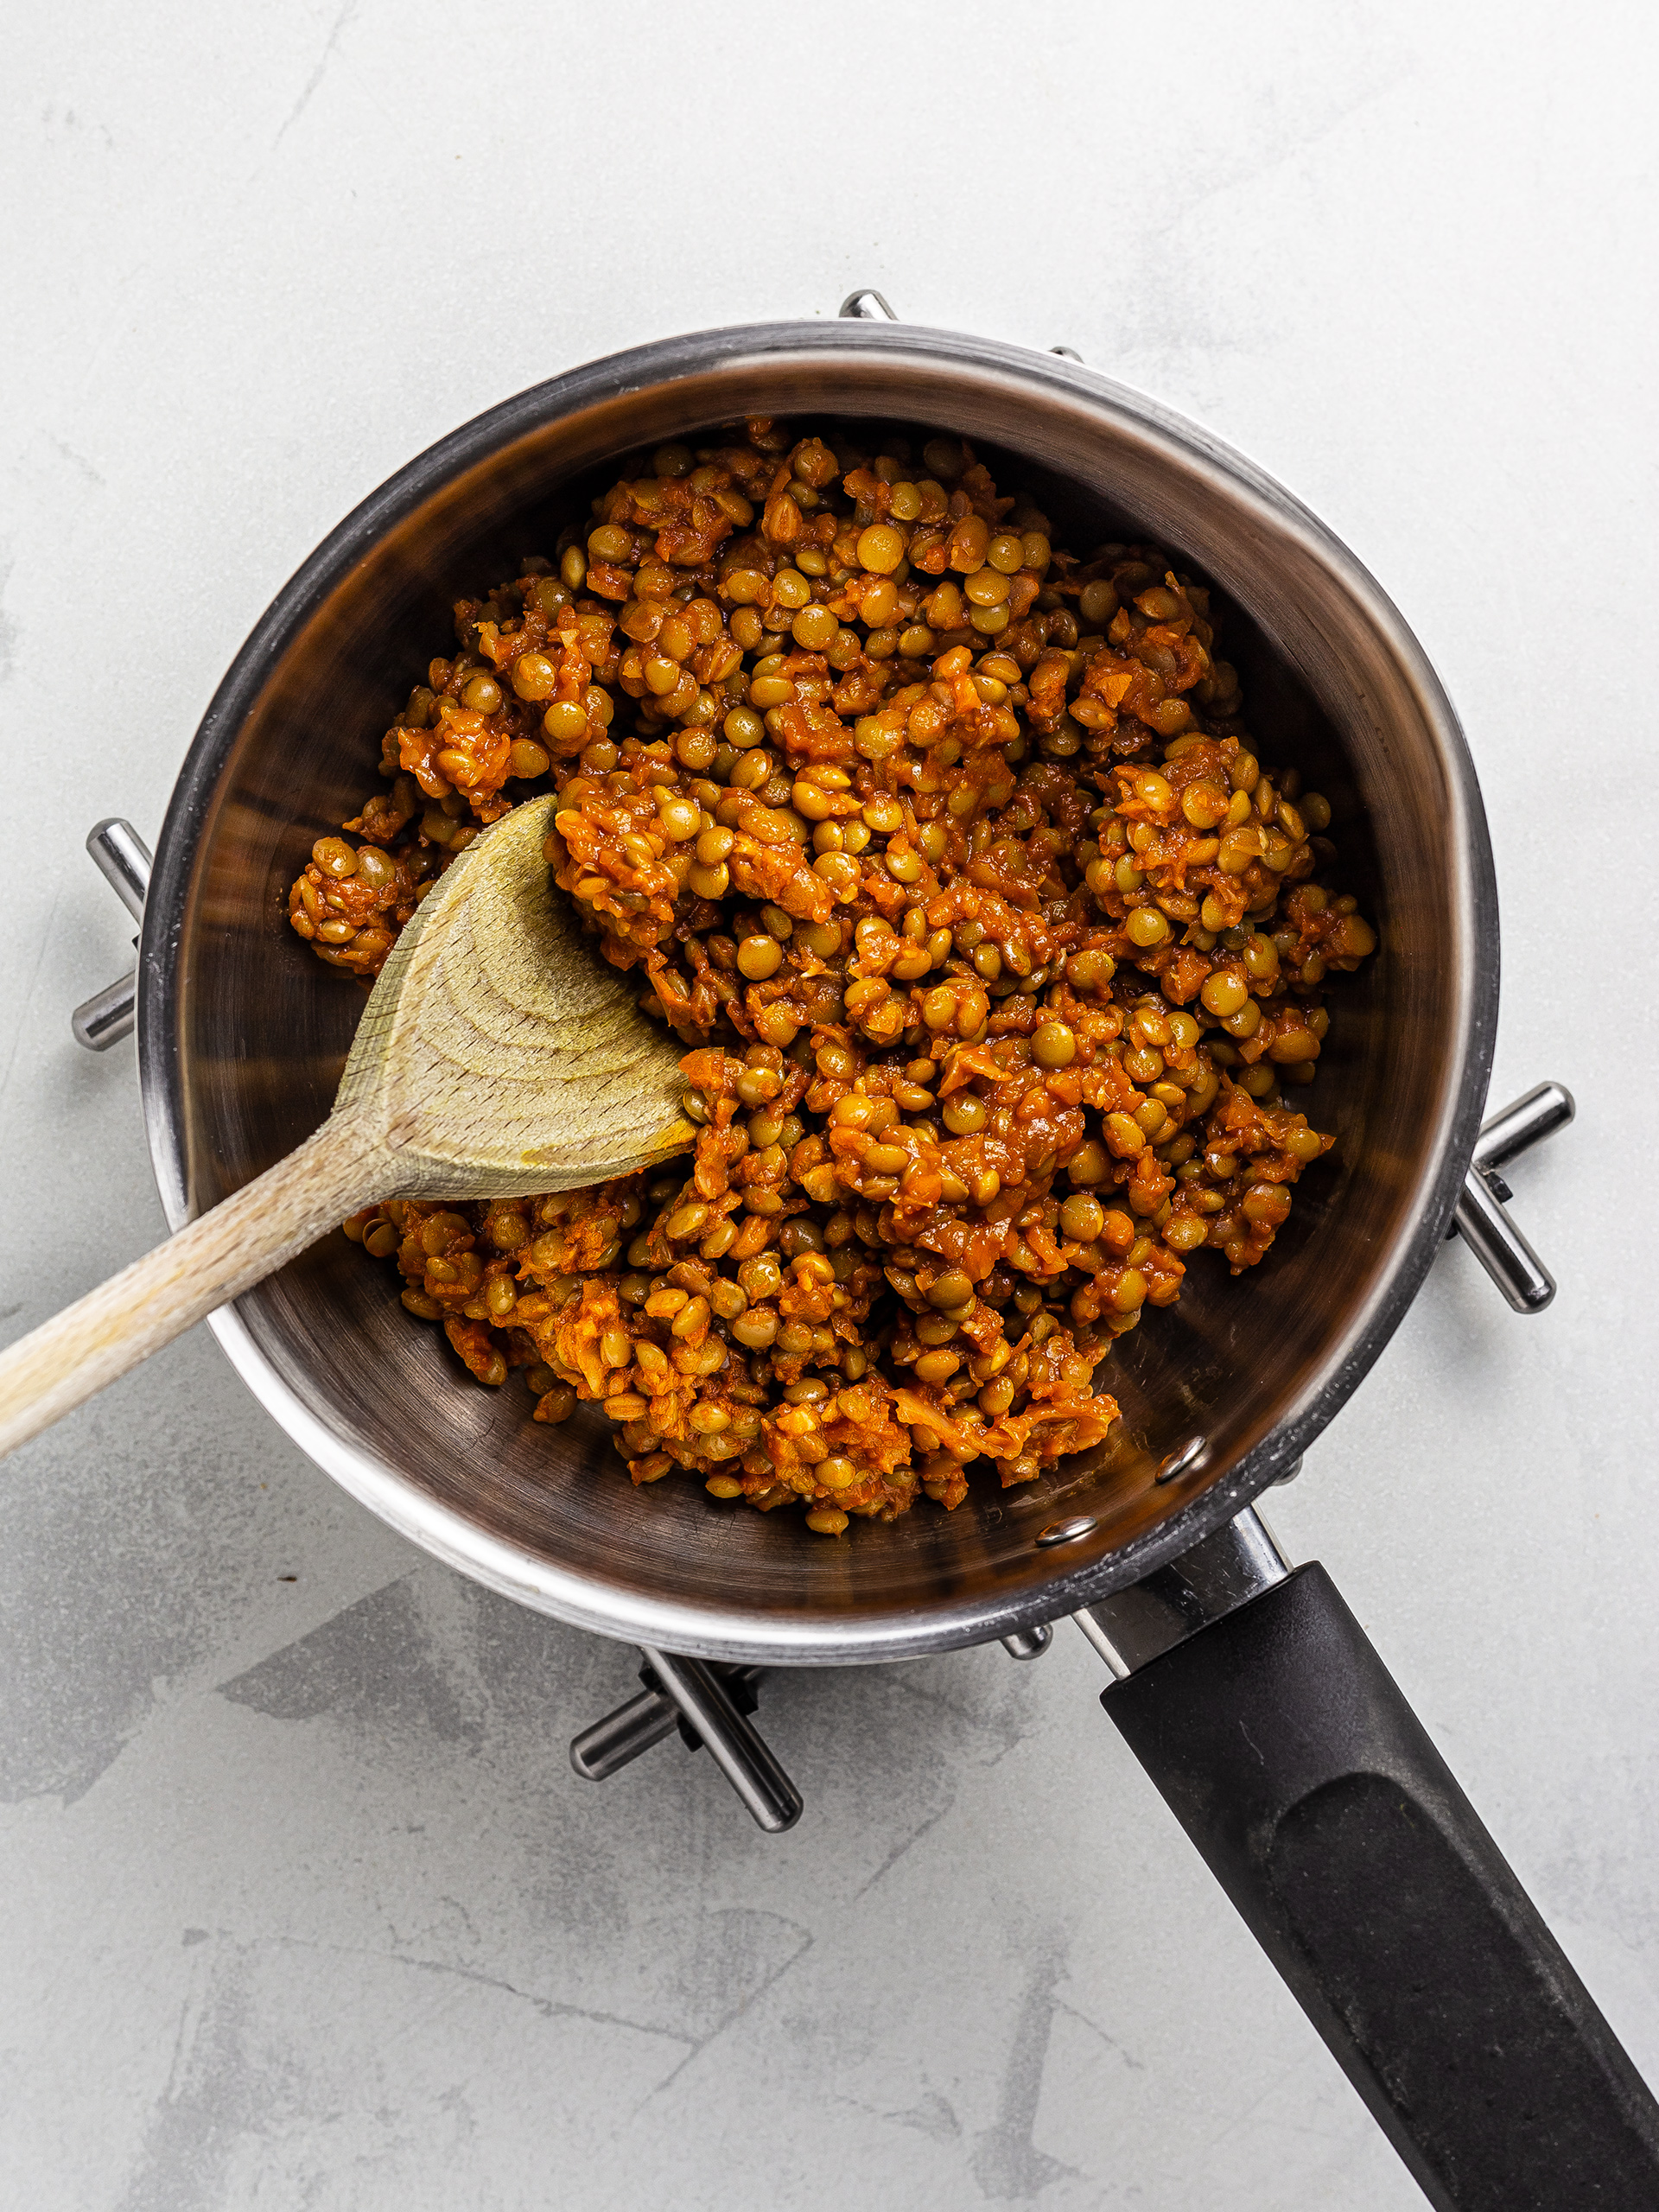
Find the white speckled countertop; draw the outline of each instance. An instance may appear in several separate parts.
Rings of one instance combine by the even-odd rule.
[[[480,408],[561,367],[666,331],[833,308],[855,283],[880,286],[908,318],[1080,353],[1212,425],[1305,496],[1382,580],[1427,644],[1463,714],[1487,797],[1503,903],[1505,978],[1494,1102],[1557,1076],[1578,1093],[1576,1126],[1514,1169],[1517,1213],[1560,1280],[1552,1309],[1518,1321],[1453,1245],[1376,1371],[1269,1512],[1288,1550],[1329,1565],[1641,2065],[1659,2073],[1659,1777],[1652,963],[1614,933],[1650,906],[1656,431],[1652,11],[1510,5],[874,8],[802,14],[741,3],[461,11],[420,0],[130,9],[62,0],[48,35],[12,35],[0,99],[7,342],[0,357],[0,704],[10,860],[3,880],[3,1332],[20,1333],[162,1233],[127,1046],[93,1058],[70,1041],[69,1009],[120,969],[131,933],[81,849],[94,819],[120,813],[152,836],[199,713],[269,596],[338,518],[407,457]],[[629,1654],[511,1607],[405,1548],[299,1456],[199,1331],[0,1469],[0,1894],[4,1894],[0,2166],[30,2212],[449,2212],[448,2208],[918,2212],[988,2203],[1060,2212],[1404,2212],[1421,2199],[1097,1708],[1098,1663],[1069,1629],[1035,1667],[987,1649],[898,1669],[797,1675],[767,1690],[762,1721],[809,1806],[783,1840],[756,1834],[706,1761],[667,1745],[602,1789],[574,1779],[566,1740],[632,1687]]]

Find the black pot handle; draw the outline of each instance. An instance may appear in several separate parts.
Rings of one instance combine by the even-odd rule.
[[[1324,1569],[1306,1564],[1114,1684],[1103,1705],[1433,2203],[1451,2212],[1654,2212],[1659,2206],[1659,2107]]]

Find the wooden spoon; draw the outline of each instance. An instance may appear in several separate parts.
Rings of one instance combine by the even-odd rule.
[[[471,1200],[585,1186],[646,1166],[691,1144],[697,1132],[681,1112],[680,1048],[639,1010],[628,981],[583,940],[553,886],[543,849],[555,802],[550,796],[525,803],[483,832],[430,892],[404,929],[367,1002],[328,1121],[293,1153],[143,1258],[0,1354],[0,1455],[35,1434],[213,1311],[247,1290],[353,1211],[394,1197]]]

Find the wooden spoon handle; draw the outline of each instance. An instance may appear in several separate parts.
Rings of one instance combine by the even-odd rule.
[[[200,1320],[271,1273],[351,1211],[390,1196],[397,1184],[397,1156],[363,1113],[336,1114],[290,1154],[144,1256],[0,1354],[0,1457],[37,1433]]]

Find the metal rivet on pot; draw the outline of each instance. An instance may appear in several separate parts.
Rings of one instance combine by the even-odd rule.
[[[1191,1470],[1202,1455],[1205,1447],[1205,1440],[1201,1436],[1193,1436],[1168,1456],[1160,1467],[1155,1478],[1159,1484],[1166,1483]]]
[[[1092,1533],[1098,1526],[1097,1516],[1079,1516],[1050,1524],[1039,1533],[1035,1540],[1037,1546],[1046,1548],[1075,1541]]]

